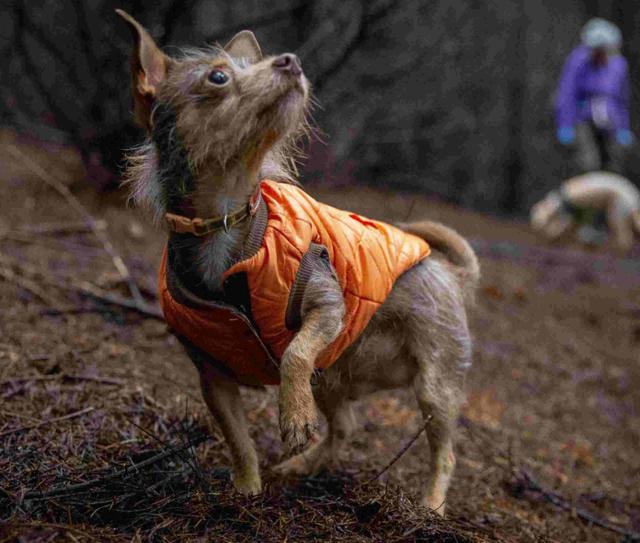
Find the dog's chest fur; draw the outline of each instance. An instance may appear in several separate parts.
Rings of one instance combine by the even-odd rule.
[[[187,234],[171,233],[168,240],[169,264],[182,284],[198,296],[205,299],[222,298],[221,281],[222,275],[238,257],[238,251],[247,229],[242,225],[228,232],[217,232],[202,238]],[[194,215],[194,206],[192,200],[197,184],[189,159],[188,154],[181,141],[176,126],[176,115],[169,106],[158,106],[154,114],[154,126],[151,137],[157,156],[155,174],[151,182],[156,184],[155,190],[159,192],[163,211],[188,216]]]

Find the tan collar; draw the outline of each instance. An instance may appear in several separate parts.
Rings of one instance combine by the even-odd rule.
[[[165,221],[171,231],[178,233],[188,233],[197,236],[202,236],[222,230],[227,232],[234,226],[255,214],[259,206],[261,199],[261,191],[259,185],[257,190],[246,205],[236,211],[222,216],[203,219],[198,217],[194,218],[189,218],[185,216],[169,213],[165,213]]]

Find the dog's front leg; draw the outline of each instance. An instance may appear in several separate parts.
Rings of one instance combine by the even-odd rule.
[[[297,451],[304,447],[318,428],[318,418],[310,381],[318,355],[337,338],[343,327],[343,319],[345,308],[341,290],[335,277],[327,266],[320,264],[310,279],[303,298],[302,307],[302,326],[287,348],[282,358],[280,370],[281,382],[279,392],[280,427],[282,439],[289,451]]]
[[[577,225],[571,217],[559,214],[551,218],[544,228],[544,231],[549,241],[553,242],[558,240],[567,233],[575,229]]]
[[[199,366],[200,379],[203,397],[208,407],[221,429],[231,453],[233,465],[232,475],[233,483],[237,491],[244,495],[261,493],[261,481],[257,456],[254,445],[250,437],[241,398],[238,384],[229,378],[222,375],[205,362]]]

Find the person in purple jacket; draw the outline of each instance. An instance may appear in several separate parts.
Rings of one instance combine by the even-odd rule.
[[[557,137],[560,143],[574,148],[576,165],[580,173],[598,170],[605,170],[622,173],[625,156],[634,139],[629,123],[629,85],[627,61],[620,53],[622,37],[619,27],[601,18],[593,18],[583,28],[581,34],[582,44],[573,50],[566,60],[556,94]]]

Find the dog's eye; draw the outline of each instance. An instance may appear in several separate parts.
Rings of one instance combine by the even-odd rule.
[[[225,85],[229,80],[228,74],[223,71],[218,69],[214,69],[208,76],[208,80],[215,85],[220,86]]]

